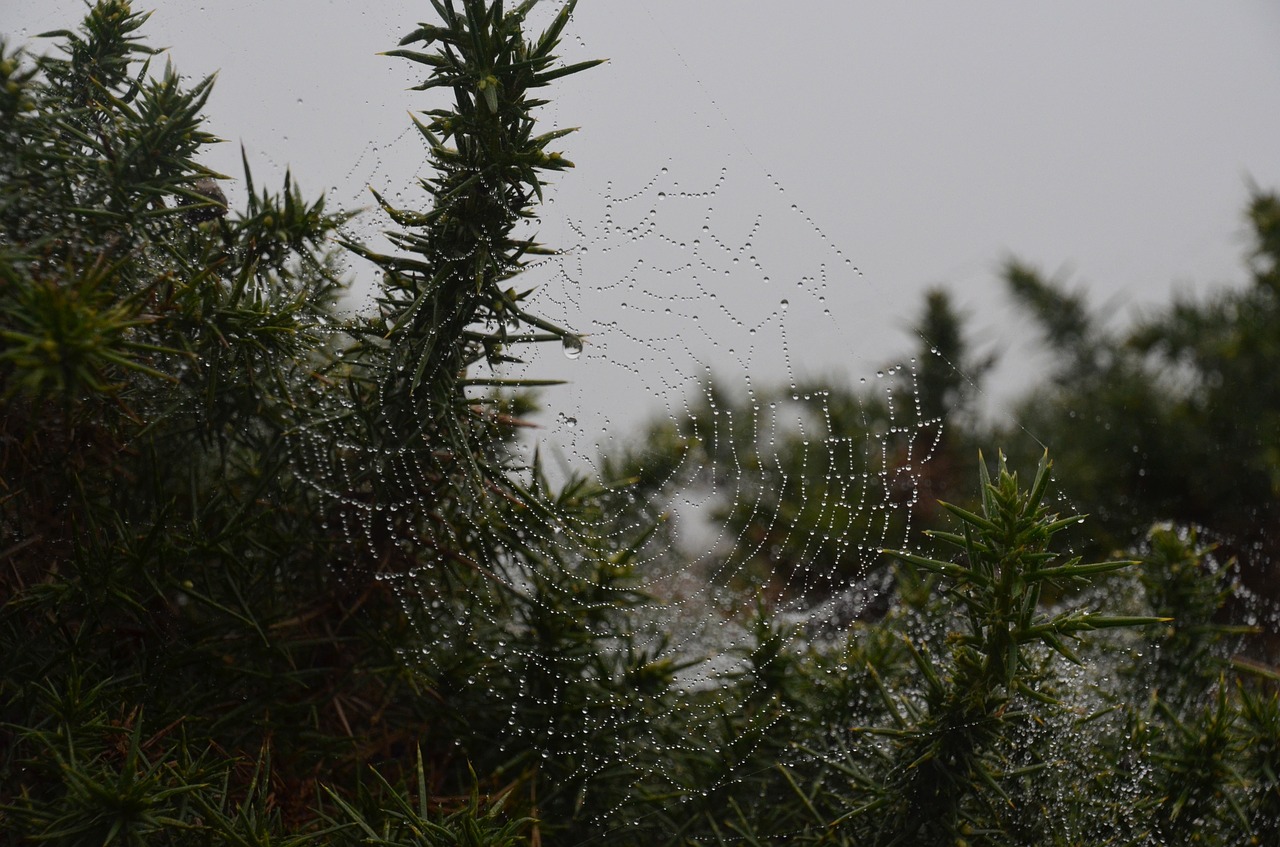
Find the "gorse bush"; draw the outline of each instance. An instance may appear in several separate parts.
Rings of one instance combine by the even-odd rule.
[[[3,300],[5,609],[6,830],[31,837],[147,842],[184,833],[361,833],[363,814],[402,816],[410,785],[432,797],[432,811],[474,807],[478,827],[495,795],[521,785],[542,809],[557,809],[558,761],[543,762],[548,745],[595,743],[579,717],[585,700],[616,715],[645,705],[614,683],[647,661],[639,648],[617,668],[599,649],[604,609],[619,609],[617,632],[627,632],[629,553],[589,530],[606,503],[579,481],[552,492],[539,472],[516,481],[507,448],[524,401],[462,375],[469,365],[523,340],[577,341],[524,309],[503,283],[538,246],[511,235],[540,189],[537,173],[569,165],[543,148],[562,132],[533,138],[526,91],[574,70],[553,65],[552,51],[569,9],[534,43],[522,38],[523,9],[468,7],[405,40],[438,46],[433,80],[456,81],[457,107],[422,128],[441,169],[432,213],[393,213],[406,255],[388,258],[351,246],[386,270],[387,288],[377,318],[351,321],[334,313],[333,235],[342,218],[305,199],[289,177],[281,194],[256,190],[246,164],[247,209],[230,213],[197,156],[212,141],[199,115],[211,81],[185,89],[172,69],[153,79],[138,32],[146,17],[117,2],[96,5],[78,32],[60,32],[64,56],[35,59],[5,51]],[[480,65],[502,94],[471,96]],[[625,729],[610,724],[606,745],[624,744]],[[464,801],[482,786],[488,800]]]
[[[727,669],[688,679],[714,649],[653,624],[656,599],[643,589],[670,532],[660,510],[665,449],[738,450],[744,437],[707,420],[651,439],[648,453],[605,462],[609,485],[574,475],[560,483],[515,448],[534,389],[557,381],[495,376],[528,343],[581,350],[581,336],[537,314],[535,291],[519,289],[521,269],[550,250],[525,236],[548,174],[572,167],[554,146],[568,131],[536,132],[537,90],[595,64],[558,65],[553,53],[574,9],[568,2],[536,38],[524,32],[533,3],[433,0],[437,22],[419,24],[390,55],[415,63],[452,103],[414,118],[434,169],[422,212],[377,201],[394,226],[389,254],[339,235],[346,216],[306,199],[290,175],[278,192],[257,186],[245,161],[246,208],[232,210],[199,155],[214,141],[200,115],[213,81],[185,85],[173,69],[153,73],[141,15],[122,0],[94,4],[79,29],[54,32],[61,54],[36,57],[0,46],[0,715],[0,830],[6,843],[135,844],[1053,844],[1274,843],[1280,828],[1280,710],[1271,666],[1236,653],[1245,628],[1220,623],[1235,571],[1189,529],[1157,528],[1133,558],[1092,564],[1058,553],[1055,538],[1080,520],[1053,512],[1046,458],[1025,490],[1001,458],[972,507],[945,506],[957,524],[933,535],[942,550],[871,551],[895,563],[881,616],[820,634],[799,629],[761,598]],[[335,310],[342,256],[374,264],[383,279],[375,316],[352,318]],[[819,525],[829,537],[872,532],[844,515],[790,512],[796,490],[779,487],[776,516]],[[886,448],[836,457],[870,473],[826,480],[833,498],[896,456]],[[963,384],[941,371],[922,380],[931,415],[962,400]],[[715,519],[763,533],[760,515],[727,512]],[[927,437],[958,464],[961,451],[935,428]],[[827,575],[805,589],[823,592],[853,574]],[[795,551],[779,545],[770,568],[783,570]],[[938,300],[925,319],[946,325],[947,303]]]

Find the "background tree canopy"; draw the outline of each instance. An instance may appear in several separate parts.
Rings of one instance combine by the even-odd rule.
[[[989,432],[980,421],[977,388],[991,361],[974,354],[945,291],[931,292],[915,328],[923,344],[913,367],[889,369],[874,390],[815,382],[743,397],[713,382],[685,421],[659,420],[641,442],[602,458],[599,473],[553,476],[518,447],[535,388],[553,386],[557,375],[512,379],[495,369],[538,342],[580,352],[581,336],[542,317],[520,273],[549,251],[530,236],[547,174],[573,167],[556,147],[570,130],[540,131],[538,91],[596,63],[558,64],[554,53],[574,10],[567,2],[539,35],[525,31],[534,4],[441,0],[389,55],[412,62],[451,101],[412,118],[432,164],[422,211],[376,196],[395,252],[380,252],[340,231],[347,216],[305,198],[290,175],[278,192],[256,185],[245,161],[246,208],[231,210],[199,153],[213,142],[200,114],[213,83],[152,70],[142,15],[123,0],[102,0],[43,57],[0,46],[0,727],[0,832],[8,844],[642,844],[1273,843],[1280,834],[1280,676],[1257,632],[1276,632],[1263,601],[1240,594],[1237,580],[1265,589],[1274,568],[1280,200],[1258,191],[1249,212],[1256,236],[1249,288],[1176,304],[1125,332],[1105,331],[1080,297],[1016,264],[1006,278],[1058,356],[1054,377],[1028,398],[1018,432]],[[668,508],[691,487],[707,492],[701,520],[730,542],[690,563]],[[341,256],[371,263],[382,275],[376,314],[355,318],[337,311]],[[1085,523],[1051,494],[1049,460],[1027,432],[1053,447],[1069,500],[1097,517]],[[1008,444],[976,465],[978,445]]]

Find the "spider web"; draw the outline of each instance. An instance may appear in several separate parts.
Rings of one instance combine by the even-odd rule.
[[[691,694],[683,724],[689,734],[719,718],[691,697],[742,677],[755,647],[752,625],[760,609],[804,634],[788,651],[822,640],[873,608],[887,587],[879,550],[907,546],[920,486],[942,433],[942,421],[921,415],[911,361],[891,361],[884,351],[885,325],[904,325],[842,247],[747,150],[736,149],[724,125],[691,117],[705,137],[645,174],[593,183],[589,166],[567,174],[550,191],[535,232],[561,253],[533,264],[515,281],[549,320],[582,335],[583,345],[520,351],[525,363],[475,370],[500,378],[562,378],[570,384],[543,391],[537,430],[514,446],[509,462],[521,479],[540,467],[556,488],[581,478],[619,493],[627,521],[528,523],[520,531],[544,546],[575,548],[577,534],[594,537],[577,557],[567,556],[552,578],[563,595],[602,590],[596,576],[617,550],[631,543],[639,519],[662,524],[634,559],[635,583],[602,591],[623,606],[638,590],[647,600],[615,645],[619,665],[635,651],[680,668],[675,687]],[[425,466],[412,450],[374,451],[355,442],[333,449],[338,434],[321,423],[298,434],[299,476],[342,505],[340,523],[354,545],[374,549],[408,517],[431,506],[394,493],[418,491],[439,469]],[[465,608],[449,606],[436,585],[445,563],[380,575],[399,595],[408,615],[428,608],[438,614],[419,631],[428,648],[405,659],[446,676],[451,644],[477,639],[479,629],[506,633],[496,644],[536,674],[558,677],[558,698],[593,683],[527,645],[528,629],[513,621],[489,582],[532,598],[535,580],[511,558],[479,563],[487,577]],[[640,756],[634,743],[601,749],[598,741],[634,720],[628,709],[597,702],[586,707],[576,733],[561,726],[529,724],[525,714],[546,702],[533,683],[507,703],[510,733],[492,740],[502,754],[537,744],[543,757],[572,760],[589,791],[593,777],[628,761],[640,780],[667,781],[666,762],[686,743],[652,735]],[[351,480],[379,467],[381,499],[351,498]],[[379,160],[371,184],[402,184],[405,178]],[[645,444],[659,432],[675,440],[670,451],[649,456]],[[459,534],[486,534],[486,518],[479,512]],[[409,134],[396,140],[397,160],[418,140]],[[589,43],[579,42],[567,62],[591,56]],[[482,689],[494,681],[474,675],[465,684]],[[365,219],[358,234],[373,239],[375,226]],[[556,127],[566,105],[543,117]],[[647,484],[630,484],[622,473],[649,478]]]
[[[626,513],[638,520],[667,521],[635,557],[636,582],[612,590],[620,607],[638,590],[647,600],[615,647],[619,665],[635,650],[682,668],[674,685],[691,695],[731,683],[746,673],[755,644],[751,625],[760,607],[804,634],[788,650],[820,642],[873,609],[887,586],[879,550],[907,546],[920,486],[943,431],[941,421],[923,417],[916,401],[911,363],[888,365],[855,351],[859,335],[887,319],[852,261],[766,174],[763,197],[754,163],[723,158],[711,176],[675,160],[634,186],[608,183],[598,193],[599,216],[579,217],[561,197],[547,209],[573,237],[560,254],[535,264],[517,280],[521,289],[537,285],[538,302],[550,320],[583,333],[582,349],[539,345],[522,364],[495,368],[497,378],[569,378],[570,385],[544,390],[538,429],[513,447],[510,464],[520,479],[540,465],[557,487],[582,477],[623,494]],[[375,550],[429,505],[394,493],[414,492],[437,471],[410,449],[373,451],[355,442],[333,449],[340,431],[318,424],[298,434],[299,476],[342,505],[340,523],[354,546]],[[580,672],[527,645],[528,632],[485,585],[462,607],[450,607],[437,589],[444,563],[383,575],[410,615],[429,609],[441,616],[418,633],[427,648],[404,658],[435,676],[447,676],[451,644],[467,644],[482,629],[508,634],[496,643],[526,666],[552,676]],[[546,757],[572,760],[589,791],[594,777],[627,762],[640,780],[667,782],[666,763],[684,744],[654,734],[639,757],[633,743],[602,750],[598,741],[634,720],[626,708],[586,707],[576,735],[560,726],[529,725],[525,714],[546,703],[532,686],[508,702],[510,734],[492,740],[502,754],[537,745]],[[529,522],[521,531],[544,546],[598,551],[566,559],[553,578],[561,595],[600,590],[597,571],[635,535],[635,523],[598,519],[591,525]],[[500,558],[483,564],[487,579],[533,599],[532,579],[515,561]],[[718,714],[690,699],[682,722],[687,732],[711,734]],[[351,482],[378,466],[383,499],[353,498]],[[670,433],[681,443],[675,452],[649,458],[642,447],[655,430]],[[591,687],[593,680],[565,675],[558,696],[572,701],[574,686]],[[650,475],[650,463],[661,466],[649,485],[630,485],[619,473]],[[482,514],[458,533],[483,535],[489,530]],[[845,313],[832,301],[861,299],[866,308]],[[493,681],[477,675],[465,682],[480,689]],[[807,522],[788,523],[788,509],[808,516]],[[579,549],[574,536],[584,534],[596,542]],[[756,726],[757,742],[771,728]]]

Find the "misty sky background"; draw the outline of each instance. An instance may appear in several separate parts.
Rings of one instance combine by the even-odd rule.
[[[589,336],[585,354],[571,362],[553,350],[530,355],[528,368],[506,374],[571,379],[546,395],[545,438],[584,462],[648,413],[682,414],[685,403],[711,371],[741,390],[821,376],[868,381],[921,343],[907,332],[928,286],[944,283],[970,318],[969,331],[979,350],[1004,355],[987,400],[997,414],[1042,363],[999,287],[999,265],[1013,255],[1089,290],[1093,304],[1121,322],[1167,300],[1171,292],[1242,283],[1247,231],[1242,216],[1251,183],[1280,190],[1280,4],[1265,0],[1213,3],[1172,2],[767,3],[756,0],[582,0],[560,53],[567,61],[608,57],[609,64],[551,85],[544,127],[581,126],[560,147],[579,167],[556,177],[537,234],[566,255],[529,272],[543,314]],[[405,112],[440,102],[405,88],[424,78],[419,65],[375,55],[434,13],[427,0],[351,3],[292,0],[199,2],[134,3],[157,10],[143,33],[192,79],[219,72],[207,113],[209,130],[230,142],[211,149],[204,163],[237,179],[242,142],[259,183],[277,186],[288,166],[309,197],[324,191],[336,208],[371,207],[368,185],[412,209],[426,204],[413,179],[429,175],[424,149]],[[77,23],[85,10],[80,1],[0,2],[0,32],[18,40]],[[370,212],[353,221],[351,234],[373,241],[387,220]],[[368,299],[369,270],[352,265],[357,306]],[[225,186],[233,207],[244,205],[243,180]]]

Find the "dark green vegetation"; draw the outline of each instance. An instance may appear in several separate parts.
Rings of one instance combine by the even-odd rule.
[[[0,49],[0,838],[11,844],[1168,844],[1270,844],[1280,839],[1280,712],[1272,669],[1240,652],[1245,631],[1229,622],[1234,553],[1248,576],[1270,568],[1274,490],[1277,201],[1259,195],[1252,210],[1259,238],[1255,287],[1204,305],[1184,304],[1122,339],[1101,334],[1078,301],[1019,269],[1012,275],[1068,363],[1026,419],[1061,455],[1070,497],[1101,514],[1102,542],[1134,551],[1084,559],[1058,553],[1079,519],[1056,510],[1039,450],[1020,481],[1001,458],[970,496],[977,427],[964,414],[983,363],[970,361],[944,295],[931,297],[919,332],[939,354],[922,357],[906,401],[925,425],[904,436],[887,400],[817,386],[794,395],[824,421],[825,451],[781,437],[772,450],[809,473],[784,475],[716,516],[759,551],[755,577],[777,576],[730,651],[735,664],[689,687],[680,676],[722,648],[651,626],[656,600],[639,587],[666,546],[659,514],[669,468],[695,454],[714,476],[720,459],[748,456],[762,429],[723,425],[750,415],[695,414],[686,428],[659,427],[644,454],[610,461],[619,482],[605,487],[577,477],[555,486],[510,449],[529,401],[483,369],[533,342],[580,346],[573,332],[540,318],[516,283],[525,259],[545,250],[524,235],[547,173],[570,166],[534,128],[534,90],[588,66],[557,66],[552,55],[570,7],[539,37],[522,31],[529,4],[435,1],[438,23],[420,25],[393,54],[416,63],[453,101],[418,124],[435,168],[425,213],[392,208],[394,256],[348,242],[341,247],[384,271],[379,316],[353,321],[334,312],[336,231],[343,221],[287,181],[279,193],[250,186],[248,207],[227,211],[199,162],[207,81],[186,89],[174,74],[149,75],[141,16],[119,0],[94,5],[80,31],[56,33],[63,55],[36,59]],[[791,593],[828,596],[866,564],[892,576],[891,604],[831,635],[799,632],[769,605]],[[1136,484],[1107,446],[1122,421],[1143,438]],[[905,533],[912,550],[886,554],[861,542]]]
[[[1082,295],[1067,291],[1022,265],[1012,264],[1005,273],[1011,293],[1039,325],[1058,363],[1051,379],[1024,402],[1019,416],[1028,430],[1053,445],[1068,494],[1089,506],[1095,517],[1094,536],[1116,546],[1132,542],[1136,529],[1161,519],[1202,527],[1242,563],[1247,582],[1276,599],[1280,545],[1280,198],[1256,192],[1247,211],[1251,240],[1247,284],[1197,301],[1186,296],[1122,331],[1107,330],[1090,312]]]

